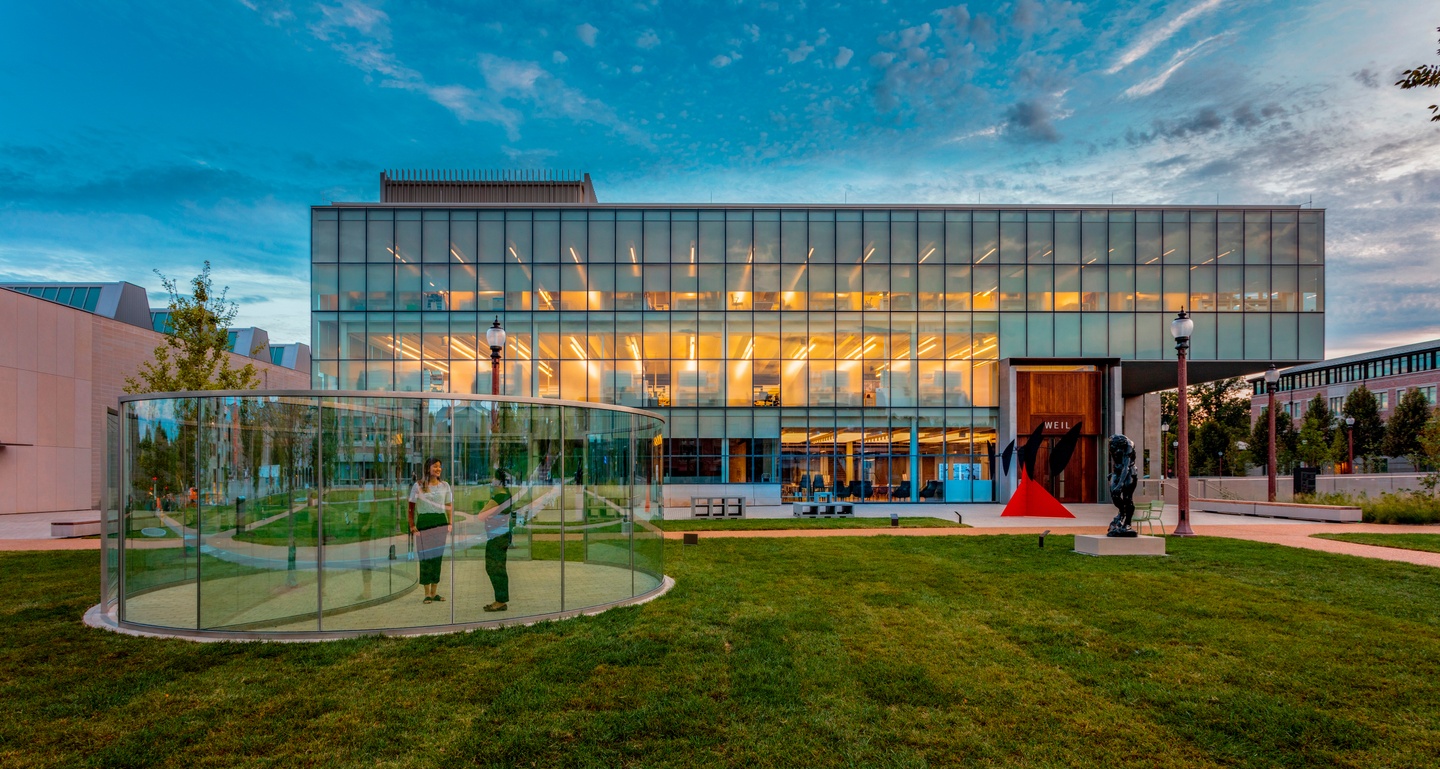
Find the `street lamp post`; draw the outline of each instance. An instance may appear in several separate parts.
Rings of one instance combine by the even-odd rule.
[[[1276,499],[1277,485],[1276,435],[1275,396],[1278,384],[1279,374],[1275,366],[1271,365],[1267,370],[1264,377],[1267,393],[1268,445],[1267,462],[1267,473],[1268,483],[1267,487],[1268,501],[1273,503]]]
[[[1347,438],[1348,457],[1347,464],[1347,474],[1354,474],[1354,457],[1353,434],[1353,429],[1355,422],[1354,417],[1348,416],[1345,419]]]
[[[486,332],[486,340],[491,352],[490,358],[492,363],[492,394],[499,394],[500,384],[500,371],[501,353],[506,341],[506,332],[501,326],[497,315],[493,324]]]
[[[1177,372],[1178,401],[1177,418],[1178,453],[1177,458],[1177,495],[1179,515],[1174,534],[1178,536],[1195,536],[1189,520],[1189,477],[1188,456],[1189,442],[1188,427],[1187,358],[1190,341],[1193,334],[1194,322],[1183,308],[1176,318],[1170,322],[1170,331],[1175,340],[1178,361]]]
[[[492,363],[492,385],[491,392],[492,396],[500,394],[500,371],[501,353],[506,342],[506,332],[501,326],[497,315],[491,327],[486,330],[486,340],[491,352],[490,358]],[[495,436],[499,428],[499,402],[491,401],[491,420],[492,452],[491,465],[498,471],[498,454],[499,446]]]
[[[1169,443],[1168,439],[1169,423],[1162,423],[1161,428],[1162,435],[1161,448],[1161,478],[1162,482],[1161,487],[1163,495],[1163,480],[1168,478],[1167,466],[1167,462],[1169,450]]]

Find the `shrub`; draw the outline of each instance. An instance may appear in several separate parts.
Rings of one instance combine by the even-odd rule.
[[[1421,524],[1440,523],[1440,498],[1420,491],[1403,490],[1395,493],[1382,493],[1378,499],[1373,499],[1362,493],[1359,497],[1340,492],[1329,492],[1310,495],[1297,495],[1293,501],[1302,504],[1357,506],[1361,508],[1363,522],[1387,524]]]
[[[1427,494],[1409,491],[1397,493],[1386,493],[1381,495],[1380,499],[1362,504],[1363,518],[1366,522],[1394,524],[1426,524],[1440,522],[1440,499]]]

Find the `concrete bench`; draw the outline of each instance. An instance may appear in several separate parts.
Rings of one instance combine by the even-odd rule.
[[[101,522],[99,518],[67,521],[57,521],[51,522],[51,538],[67,538],[99,535],[101,531]]]
[[[692,518],[721,518],[728,517],[741,518],[745,517],[746,501],[744,497],[691,497]]]
[[[1207,512],[1325,522],[1361,522],[1363,512],[1357,507],[1271,502],[1259,502],[1236,500],[1193,498],[1190,503],[1193,510]]]

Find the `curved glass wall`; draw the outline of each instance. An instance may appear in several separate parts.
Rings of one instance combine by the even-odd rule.
[[[558,615],[630,601],[658,592],[662,585],[661,499],[661,418],[637,409],[518,398],[312,392],[153,393],[121,401],[119,448],[119,535],[106,541],[103,612],[123,626],[218,634],[334,634],[389,632]],[[431,487],[432,499],[451,502],[448,530],[426,533],[439,509],[419,504],[419,532],[412,531],[410,503],[422,470],[438,458],[445,487]],[[443,601],[425,601],[430,580]]]

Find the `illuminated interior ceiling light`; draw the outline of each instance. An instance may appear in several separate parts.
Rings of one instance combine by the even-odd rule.
[[[569,247],[569,251],[572,256],[572,258],[577,264],[581,262],[576,251],[574,247]]]
[[[386,247],[386,250],[391,253],[394,257],[403,263],[409,263],[396,249],[390,247]]]
[[[581,360],[587,359],[585,352],[573,335],[568,339],[573,350]]]
[[[747,263],[753,263],[755,251],[753,244],[749,250],[747,259]]]
[[[754,342],[752,338],[749,342],[744,352],[740,357],[743,359],[750,359],[753,353],[754,346]]]
[[[1051,250],[1047,250],[1043,255],[1042,253],[1042,258],[1046,256],[1049,256],[1053,254],[1053,249]]]
[[[876,252],[876,247],[871,247],[864,257],[862,261],[864,262],[868,262],[868,259]]]
[[[936,251],[936,247],[932,247],[920,258],[919,262],[922,263],[931,255]]]
[[[692,334],[689,338],[689,360],[695,360],[696,356],[696,337]]]
[[[923,354],[936,347],[937,343],[932,341],[927,344],[923,346],[918,349],[917,354]]]
[[[696,262],[696,248],[693,244],[690,248],[690,263],[693,264]]]
[[[1159,257],[1154,257],[1143,264],[1147,264],[1145,265],[1151,264],[1159,260],[1161,258]]]
[[[627,337],[627,343],[635,360],[641,360],[641,356],[639,348],[634,338],[635,337]]]
[[[811,259],[813,256],[814,251],[814,247],[810,247],[808,252],[807,255],[807,261]]]
[[[464,260],[461,255],[457,251],[453,244],[450,248],[450,253],[455,257],[458,262],[464,263]]]
[[[1162,256],[1167,256],[1175,252],[1176,248],[1175,248],[1170,249],[1170,250],[1163,252]]]
[[[523,261],[518,255],[513,245],[508,247],[509,253],[519,262],[523,263]]]
[[[457,349],[468,358],[475,358],[476,354],[475,350],[456,337],[446,337],[449,339],[452,346]]]
[[[546,362],[542,361],[537,363],[537,367],[545,374],[549,376],[553,374],[553,370],[548,366]]]
[[[541,290],[537,292],[547,307],[553,307],[553,303],[551,295],[545,290]]]
[[[634,263],[638,263],[637,258],[636,251],[633,245],[629,247],[629,253],[633,264]]]
[[[988,252],[978,259],[976,260],[976,264],[983,262],[987,258],[995,253],[999,249],[995,248],[991,248]]]

